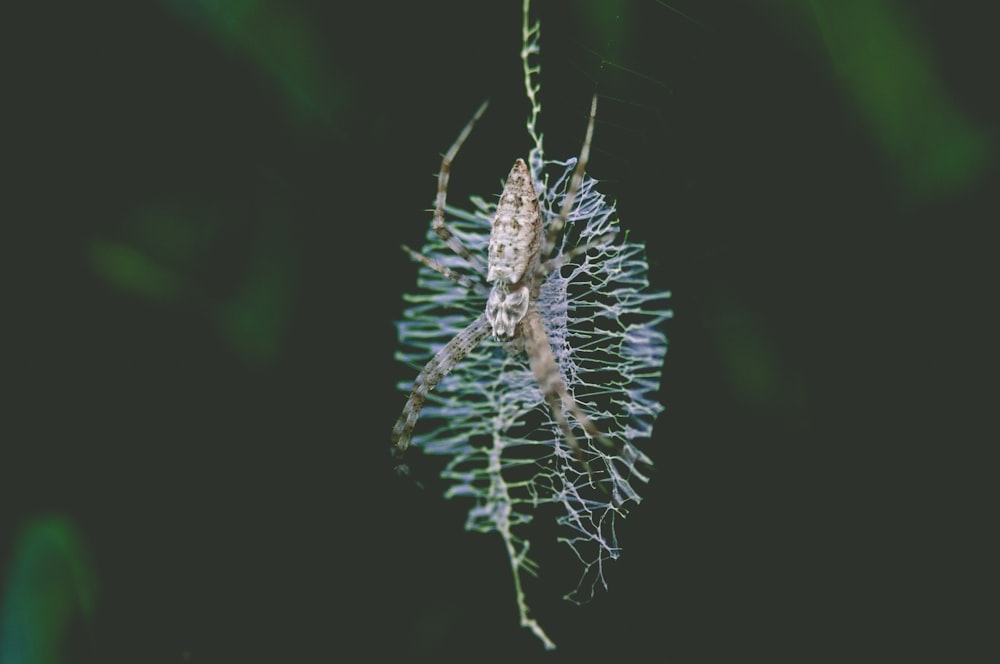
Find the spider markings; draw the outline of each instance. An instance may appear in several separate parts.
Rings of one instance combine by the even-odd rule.
[[[586,466],[580,446],[565,413],[569,411],[589,436],[609,447],[617,446],[602,434],[575,401],[563,380],[535,300],[547,276],[565,261],[613,238],[612,232],[549,259],[572,208],[582,182],[593,133],[597,101],[596,94],[592,102],[584,143],[560,212],[543,233],[543,219],[531,173],[522,159],[516,160],[503,189],[493,220],[486,265],[469,251],[445,224],[446,199],[451,163],[487,107],[488,101],[481,105],[442,159],[432,226],[435,232],[448,247],[466,261],[493,286],[488,292],[486,310],[434,355],[418,375],[403,410],[392,429],[391,448],[398,474],[406,475],[409,469],[402,460],[429,392],[490,332],[511,353],[524,351],[543,396],[572,452]],[[486,295],[486,286],[455,273],[438,262],[403,246],[413,259],[464,287]]]
[[[517,333],[517,326],[526,315],[530,302],[537,298],[542,279],[533,279],[540,269],[539,256],[542,233],[541,211],[530,172],[522,159],[517,159],[510,172],[499,200],[493,221],[488,250],[489,261],[486,282],[494,284],[487,301],[486,314],[495,338],[501,341],[511,341]]]

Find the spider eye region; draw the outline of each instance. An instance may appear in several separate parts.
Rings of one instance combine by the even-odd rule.
[[[487,299],[486,316],[495,338],[502,341],[513,339],[517,326],[526,314],[529,303],[529,292],[527,286],[521,286],[513,290],[509,290],[508,285],[502,282],[493,287]]]

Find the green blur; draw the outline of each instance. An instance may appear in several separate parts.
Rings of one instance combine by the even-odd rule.
[[[14,545],[12,563],[6,573],[5,589],[0,616],[0,664],[54,664],[65,661],[77,661],[75,651],[84,645],[67,643],[67,635],[76,623],[82,623],[84,635],[88,633],[97,602],[97,581],[80,534],[70,520],[60,515],[32,519],[23,528]]]
[[[833,3],[817,0],[771,1],[771,8],[789,20],[788,28],[800,33],[826,56],[847,98],[866,123],[886,162],[894,171],[904,198],[919,199],[961,192],[976,184],[995,158],[995,141],[992,135],[970,118],[949,94],[941,78],[935,55],[903,4],[898,5],[881,0],[845,0]]]

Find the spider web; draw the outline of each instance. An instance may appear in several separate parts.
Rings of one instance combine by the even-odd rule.
[[[473,531],[501,534],[512,570],[521,625],[531,630],[549,650],[556,646],[530,614],[522,584],[524,575],[538,576],[538,564],[529,556],[530,542],[522,531],[547,507],[554,508],[559,541],[568,545],[584,568],[578,583],[564,597],[579,604],[592,598],[597,587],[606,587],[603,564],[620,556],[615,521],[641,500],[639,488],[649,480],[645,470],[653,461],[635,443],[650,437],[654,420],[663,407],[655,400],[667,346],[666,336],[657,328],[672,315],[667,306],[668,292],[650,290],[643,245],[623,238],[615,208],[596,188],[598,182],[587,176],[578,192],[562,238],[562,251],[618,230],[617,240],[597,246],[548,275],[537,301],[562,377],[578,404],[615,445],[610,449],[575,427],[587,466],[575,459],[547,407],[524,354],[510,355],[501,345],[487,338],[430,392],[412,442],[426,453],[451,457],[441,475],[451,484],[444,495],[472,499],[465,527]],[[432,269],[420,267],[417,292],[403,296],[408,305],[397,325],[402,348],[396,358],[417,370],[485,309],[485,298],[460,287]],[[546,160],[536,123],[540,111],[537,58],[540,25],[528,21],[529,1],[525,0],[522,57],[527,95],[533,109],[526,125],[534,143],[529,159],[546,225],[558,216],[576,160]],[[486,255],[494,203],[474,196],[471,209],[447,208],[449,228],[473,254]],[[422,252],[457,272],[480,278],[429,229]],[[412,385],[400,384],[406,393]]]

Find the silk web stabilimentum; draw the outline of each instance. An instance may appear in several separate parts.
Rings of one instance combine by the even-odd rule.
[[[596,188],[597,181],[583,174],[590,145],[596,98],[580,159],[546,160],[537,123],[540,111],[538,75],[539,24],[528,22],[529,1],[525,0],[522,28],[524,81],[531,109],[526,128],[534,144],[527,163],[517,161],[499,203],[474,196],[470,210],[444,205],[450,163],[486,106],[481,106],[443,161],[435,217],[422,251],[410,253],[420,264],[417,293],[405,295],[408,305],[397,328],[402,346],[396,358],[421,372],[415,384],[400,384],[411,396],[393,432],[393,452],[399,460],[410,442],[430,454],[450,456],[441,477],[451,483],[445,495],[473,500],[466,523],[467,530],[499,533],[505,545],[513,577],[520,621],[550,649],[556,646],[530,613],[522,583],[525,574],[538,576],[539,568],[529,556],[530,542],[522,532],[544,508],[556,507],[557,540],[568,545],[584,568],[578,584],[564,597],[578,603],[590,600],[599,585],[606,588],[603,563],[620,555],[614,524],[639,497],[652,461],[636,444],[651,436],[653,423],[662,406],[655,400],[668,341],[660,328],[671,315],[668,292],[650,290],[643,245],[622,237],[615,208]],[[496,273],[497,236],[505,198],[524,200],[530,213],[535,195],[540,229],[535,268],[512,286],[485,276]],[[489,315],[495,298],[508,299],[523,318]],[[521,197],[511,193],[524,177],[535,193]],[[521,282],[531,291],[528,305],[515,296]],[[414,427],[422,411],[422,427]]]

